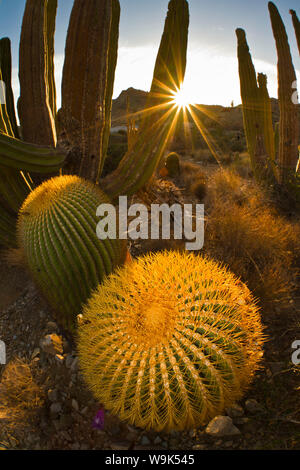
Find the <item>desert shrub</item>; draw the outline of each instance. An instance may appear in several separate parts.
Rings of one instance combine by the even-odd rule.
[[[25,426],[29,424],[31,420],[37,412],[43,406],[44,400],[44,394],[43,389],[39,386],[34,377],[32,371],[32,367],[30,363],[17,358],[7,364],[3,372],[0,384],[0,427],[2,422],[9,427],[14,427]]]
[[[239,203],[231,197],[227,203],[222,200],[213,199],[214,203],[210,206],[205,236],[205,249],[208,254],[228,265],[231,270],[244,281],[253,292],[262,302],[279,301],[284,302],[288,300],[296,287],[297,263],[300,252],[300,232],[299,225],[288,221],[266,205],[262,205],[259,198],[250,195],[244,204]]]
[[[201,200],[204,199],[206,192],[207,176],[205,172],[197,164],[190,162],[184,161],[186,162],[181,162],[181,178],[186,188],[198,198]]]

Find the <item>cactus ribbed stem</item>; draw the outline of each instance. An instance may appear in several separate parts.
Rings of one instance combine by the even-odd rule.
[[[140,427],[160,431],[180,430],[197,427],[206,423],[240,398],[249,384],[261,358],[263,338],[261,321],[258,309],[247,287],[228,271],[211,260],[193,255],[170,252],[150,254],[125,266],[107,278],[90,299],[83,312],[85,321],[79,330],[79,362],[84,378],[98,401],[113,414],[118,415],[120,419]]]
[[[112,0],[75,0],[72,11],[68,30],[62,88],[62,116],[63,128],[72,147],[78,147],[81,154],[78,164],[74,163],[73,172],[94,182],[99,178],[104,159],[108,141],[107,135],[111,109],[111,100],[116,62],[118,31],[120,13],[119,8],[119,3]]]
[[[257,158],[257,138],[263,134],[263,126],[262,126],[259,102],[259,94],[256,73],[252,60],[248,44],[247,45],[246,34],[243,29],[237,29],[236,33],[238,41],[238,50],[239,70],[241,91],[241,95],[243,106],[243,113],[244,125],[248,149],[254,174],[257,179],[260,180],[262,175],[261,163]]]
[[[54,102],[54,83],[53,56],[54,26],[57,0],[27,0],[23,19],[20,44],[19,65],[19,73],[21,93],[18,103],[18,107],[23,139],[31,143],[42,145],[56,147],[55,115],[53,117]]]
[[[295,174],[298,157],[298,138],[299,134],[298,113],[298,106],[293,102],[292,97],[294,90],[294,86],[296,82],[296,75],[292,59],[286,30],[280,15],[275,5],[271,2],[268,3],[273,32],[276,44],[278,59],[278,95],[280,111],[280,138],[278,164],[279,166],[279,181],[282,185],[288,183]]]
[[[18,237],[19,245],[23,252],[29,269],[37,284],[53,309],[58,322],[67,329],[73,330],[76,323],[76,316],[81,313],[82,305],[97,286],[113,269],[124,262],[126,255],[126,250],[123,243],[117,240],[98,240],[96,233],[96,228],[99,220],[96,215],[97,208],[100,204],[109,203],[107,196],[98,188],[91,183],[76,176],[61,176],[45,182],[33,191],[24,203],[20,211],[18,226]]]
[[[2,38],[0,41],[0,66],[2,74],[2,79],[5,83],[6,89],[6,103],[7,113],[9,118],[13,133],[13,135],[17,138],[19,137],[19,133],[17,123],[15,111],[14,99],[11,81],[12,62],[11,61],[11,43],[9,38]]]

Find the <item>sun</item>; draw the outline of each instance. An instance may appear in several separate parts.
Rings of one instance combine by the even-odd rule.
[[[194,104],[190,91],[183,85],[177,91],[173,93],[173,98],[172,100],[178,108],[182,109],[189,108],[190,105]]]

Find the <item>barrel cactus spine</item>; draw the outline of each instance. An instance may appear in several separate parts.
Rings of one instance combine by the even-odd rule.
[[[93,295],[84,309],[83,320],[78,332],[79,364],[84,377],[97,400],[120,419],[141,427],[158,431],[182,430],[206,423],[242,396],[259,364],[262,354],[263,334],[258,308],[247,287],[231,273],[213,261],[190,254],[175,252],[164,252],[157,254],[150,254],[127,265],[108,277]]]
[[[126,248],[123,241],[115,240],[98,240],[96,233],[96,227],[99,220],[96,216],[97,207],[103,203],[109,203],[108,197],[97,187],[91,183],[76,176],[69,176],[65,175],[48,180],[29,194],[20,211],[17,230],[19,246],[25,256],[26,264],[36,283],[53,309],[58,322],[67,329],[74,331],[76,324],[76,316],[80,314],[82,305],[102,280],[118,266],[122,264],[126,257]]]

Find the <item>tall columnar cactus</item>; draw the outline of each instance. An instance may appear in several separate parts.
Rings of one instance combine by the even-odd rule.
[[[241,397],[251,380],[262,354],[262,327],[257,307],[247,287],[224,268],[205,258],[174,252],[165,252],[154,255],[150,254],[127,265],[105,280],[92,297],[84,310],[83,321],[78,333],[79,363],[85,379],[95,396],[108,410],[134,425],[159,431],[166,430],[193,428],[205,423]]]
[[[27,0],[23,19],[20,44],[19,65],[19,74],[21,93],[18,104],[18,110],[22,131],[22,138],[28,142],[41,145],[55,147],[57,142],[55,126],[55,111],[54,107],[55,97],[53,54],[54,35],[57,0]]]
[[[78,147],[80,153],[79,166],[71,167],[70,171],[97,182],[100,176],[108,143],[108,138],[110,131],[110,124],[111,104],[116,63],[117,56],[120,9],[118,0],[92,0],[88,2],[84,0],[75,0],[71,15],[67,38],[65,59],[62,86],[62,124],[69,143],[73,147]]]
[[[292,99],[296,81],[296,75],[291,55],[289,43],[284,24],[276,7],[272,2],[269,2],[269,9],[272,27],[277,49],[278,61],[278,95],[280,111],[280,140],[278,161],[279,167],[279,183],[287,183],[294,176],[298,159],[298,143],[299,133],[298,108]]]
[[[263,131],[261,119],[261,115],[259,111],[261,109],[259,95],[256,73],[252,60],[246,38],[246,34],[244,30],[239,28],[236,32],[238,43],[238,49],[239,71],[240,78],[241,94],[243,105],[243,117],[249,155],[251,160],[253,170],[257,179],[261,180],[261,162],[257,160],[256,156],[257,138],[262,135]]]
[[[300,22],[296,13],[294,10],[290,10],[290,14],[291,14],[294,27],[297,41],[299,52],[300,55]]]
[[[11,43],[9,38],[2,38],[0,41],[0,66],[2,75],[2,79],[5,83],[5,93],[7,113],[9,118],[12,130],[14,137],[18,138],[19,134],[16,117],[14,99],[12,87],[12,79],[11,75],[12,71],[11,50]]]
[[[123,242],[116,240],[98,240],[96,233],[96,227],[99,220],[96,216],[96,212],[99,205],[109,203],[107,196],[98,188],[91,183],[76,176],[65,176],[54,178],[45,182],[33,191],[28,197],[21,208],[18,223],[18,242],[25,256],[27,266],[37,284],[53,309],[59,323],[67,329],[74,330],[76,317],[80,313],[82,305],[101,281],[119,265],[123,263],[126,257],[126,248]]]
[[[187,41],[189,22],[189,8],[186,0],[170,0],[167,16],[155,67],[151,89],[135,144],[126,154],[116,170],[102,181],[102,185],[114,200],[120,194],[132,194],[146,184],[152,175],[163,155],[164,151],[175,128],[179,112],[173,102],[173,95],[180,87],[184,79],[186,64]]]
[[[265,151],[268,156],[268,168],[272,168],[272,174],[280,184],[286,188],[292,188],[296,172],[296,167],[298,159],[298,139],[299,135],[298,108],[292,98],[296,84],[296,77],[285,27],[276,6],[269,1],[269,9],[273,32],[276,43],[278,59],[278,94],[280,111],[279,136],[278,140],[273,128],[271,104],[267,88],[266,77],[262,74],[258,74],[258,84],[256,78],[256,74],[246,40],[245,31],[237,29],[239,67],[244,118],[244,123],[249,152],[254,169],[256,171],[258,154]],[[261,172],[255,172],[255,176],[261,179]],[[266,174],[269,178],[269,170]],[[262,174],[264,180],[265,174]]]

